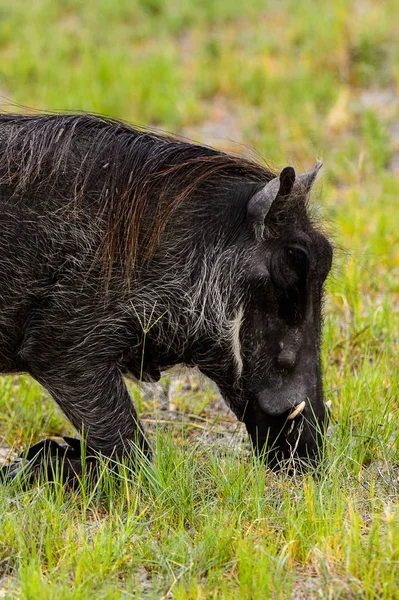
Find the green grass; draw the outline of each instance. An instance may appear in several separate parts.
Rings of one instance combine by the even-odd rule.
[[[0,597],[27,599],[113,598],[216,599],[399,598],[399,325],[398,142],[392,131],[399,114],[399,46],[397,39],[399,4],[394,0],[332,0],[321,5],[315,1],[163,0],[37,0],[33,3],[5,0],[0,5],[0,90],[10,101],[34,108],[94,111],[188,135],[228,150],[250,154],[249,146],[275,166],[292,163],[303,171],[322,155],[326,166],[316,196],[323,219],[337,247],[334,270],[328,284],[323,352],[327,398],[332,400],[333,419],[326,445],[326,460],[320,473],[291,477],[270,472],[252,460],[241,444],[240,432],[231,435],[229,444],[216,443],[222,430],[235,431],[231,418],[215,419],[212,392],[206,389],[177,398],[177,420],[158,413],[158,404],[141,398],[139,389],[134,391],[156,447],[156,460],[136,474],[127,471],[116,481],[105,470],[96,489],[85,486],[74,492],[45,483],[24,491],[17,485],[0,487]],[[72,432],[39,385],[25,377],[3,377],[0,383],[0,433],[3,444],[21,448],[47,435]]]

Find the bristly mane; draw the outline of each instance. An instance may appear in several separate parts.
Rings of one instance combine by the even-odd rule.
[[[0,184],[12,185],[16,193],[30,193],[41,190],[58,196],[62,195],[77,208],[84,201],[94,201],[107,226],[102,251],[108,274],[116,260],[121,260],[127,277],[131,275],[139,255],[148,258],[152,256],[158,245],[161,233],[175,209],[194,194],[200,193],[211,182],[216,195],[238,180],[260,184],[268,181],[275,175],[260,164],[204,146],[193,144],[181,139],[139,128],[134,128],[118,120],[86,114],[48,114],[28,116],[0,114],[0,139],[2,147],[0,158]]]

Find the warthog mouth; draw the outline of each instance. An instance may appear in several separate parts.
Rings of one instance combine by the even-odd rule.
[[[304,400],[292,409],[286,418],[286,423],[281,436],[278,450],[290,472],[303,469],[309,466],[316,466],[321,456],[321,439],[324,424],[325,427],[330,414],[331,401],[324,403],[326,411],[326,420],[323,425],[315,423],[307,423],[307,419],[305,414],[303,414],[306,404]],[[309,441],[309,428],[311,433],[311,437]]]
[[[270,445],[267,453],[269,466],[274,469],[278,469],[282,467],[292,473],[305,469],[310,466],[315,466],[318,462],[320,447],[320,438],[318,425],[308,419],[305,413],[306,406],[306,402],[302,401],[291,409],[291,411],[285,417],[279,433],[272,444]]]
[[[301,469],[308,465],[316,466],[321,458],[323,431],[326,423],[324,418],[317,418],[313,411],[312,406],[309,402],[304,400],[295,405],[288,411],[279,415],[270,415],[260,410],[253,414],[253,418],[246,421],[247,430],[251,437],[254,449],[258,456],[263,457],[271,469],[288,468]],[[328,415],[328,404],[325,409]]]

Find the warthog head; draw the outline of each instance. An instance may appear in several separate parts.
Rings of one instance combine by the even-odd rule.
[[[238,243],[245,247],[245,264],[240,280],[242,302],[236,309],[231,328],[231,352],[235,358],[235,380],[226,376],[226,371],[233,371],[233,366],[221,374],[218,368],[208,368],[208,373],[218,384],[226,400],[240,419],[244,421],[257,453],[268,453],[271,463],[292,457],[314,460],[318,455],[326,413],[323,395],[320,354],[323,286],[332,263],[332,247],[325,237],[312,224],[307,211],[307,200],[321,162],[311,172],[296,176],[293,167],[285,167],[281,173],[253,195],[248,202],[246,216],[247,224]]]

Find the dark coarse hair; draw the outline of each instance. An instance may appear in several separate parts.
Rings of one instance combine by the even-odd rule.
[[[262,185],[274,177],[272,172],[259,163],[165,134],[129,125],[122,121],[89,114],[49,114],[27,115],[3,114],[0,118],[0,137],[3,146],[0,158],[0,184],[13,186],[15,194],[41,192],[63,195],[73,211],[83,202],[94,202],[105,225],[105,233],[101,250],[106,270],[110,273],[116,260],[120,258],[126,275],[131,276],[139,256],[150,259],[158,245],[161,234],[175,209],[194,194],[201,193],[211,183],[214,196],[239,179]]]

